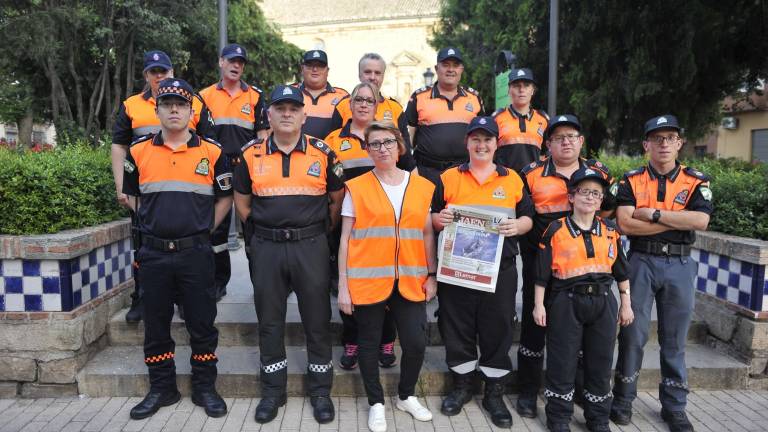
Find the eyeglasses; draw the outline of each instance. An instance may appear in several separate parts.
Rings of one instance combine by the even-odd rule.
[[[598,199],[602,199],[604,195],[603,191],[596,190],[590,189],[576,188],[576,192],[580,195],[584,197],[587,197],[591,195],[593,198]]]
[[[566,135],[557,135],[550,137],[550,142],[556,144],[560,144],[567,140],[568,141],[572,143],[577,142],[579,137],[582,135],[578,134],[568,134]]]
[[[367,143],[368,148],[374,151],[379,151],[383,147],[386,149],[392,149],[397,143],[396,139],[391,138],[380,141],[372,141]]]
[[[375,99],[371,98],[366,98],[358,96],[356,96],[352,101],[358,104],[364,104],[370,106],[371,106],[375,105],[376,101]]]
[[[670,144],[676,144],[682,139],[678,136],[667,136],[669,137],[661,136],[652,136],[654,137],[649,137],[646,139],[647,141],[657,145],[663,145],[665,141]]]

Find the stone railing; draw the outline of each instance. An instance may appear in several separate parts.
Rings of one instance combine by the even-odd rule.
[[[715,348],[750,364],[750,386],[756,388],[768,388],[768,290],[768,278],[765,270],[768,265],[768,241],[732,236],[714,232],[699,232],[691,256],[699,263],[696,281],[697,296],[696,311],[698,318],[705,322],[708,328],[708,342]]]
[[[130,244],[130,221],[122,220],[88,228],[38,236],[0,236],[0,397],[10,397],[18,394],[29,397],[55,396],[77,393],[76,373],[92,355],[106,344],[105,334],[109,317],[125,306],[132,286],[132,258]]]

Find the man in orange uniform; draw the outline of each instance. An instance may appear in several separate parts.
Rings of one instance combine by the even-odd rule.
[[[335,129],[332,122],[332,118],[337,104],[348,95],[347,91],[341,88],[332,86],[328,81],[328,74],[329,70],[327,54],[321,50],[312,50],[304,53],[301,68],[302,82],[294,84],[302,92],[305,106],[306,119],[301,132],[316,138],[322,139]]]

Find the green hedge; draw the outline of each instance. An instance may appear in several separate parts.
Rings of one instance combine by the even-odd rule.
[[[49,151],[20,153],[0,147],[0,234],[43,234],[95,225],[127,216],[126,212],[119,207],[116,201],[111,170],[109,146],[105,146],[95,150],[85,145],[72,145]]]
[[[715,210],[710,221],[709,230],[740,236],[768,240],[768,164],[753,164],[735,159],[719,159],[705,158],[699,159],[683,160],[684,164],[695,168],[710,176]],[[609,167],[613,176],[617,178],[627,171],[646,164],[646,160],[641,157],[609,156],[604,155],[599,159]]]

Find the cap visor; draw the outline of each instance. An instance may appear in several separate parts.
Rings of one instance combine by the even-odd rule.
[[[233,53],[231,54],[230,54],[223,56],[222,57],[229,60],[229,59],[236,58],[242,58],[243,60],[243,61],[247,62],[247,58],[241,54]]]
[[[281,103],[288,102],[298,105],[303,106],[305,106],[305,103],[303,101],[301,102],[291,98],[279,98],[270,102],[269,105],[270,106]]]
[[[155,62],[144,67],[143,72],[146,72],[151,69],[157,67],[162,68],[167,71],[170,70],[170,69],[167,64],[163,63]]]

